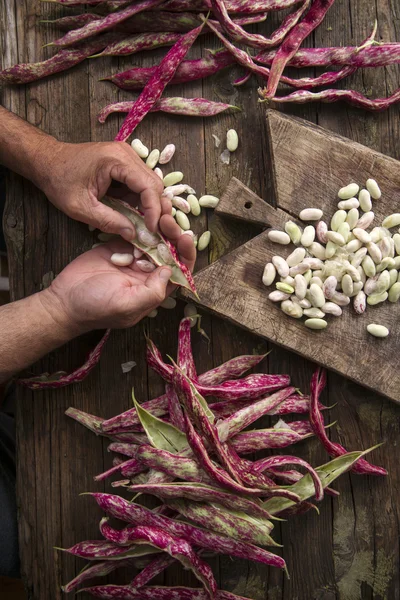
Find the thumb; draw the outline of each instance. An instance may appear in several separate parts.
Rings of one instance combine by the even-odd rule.
[[[135,303],[137,307],[146,312],[151,310],[163,302],[167,294],[167,287],[171,274],[171,269],[168,267],[160,267],[150,274],[142,286],[137,291],[135,295]]]
[[[129,219],[111,208],[106,206],[99,202],[94,210],[93,208],[88,224],[100,229],[102,232],[119,235],[129,242],[136,236],[135,228]]]

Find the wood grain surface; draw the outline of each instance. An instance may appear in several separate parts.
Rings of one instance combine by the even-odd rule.
[[[387,302],[374,307],[368,306],[364,315],[357,315],[351,306],[344,308],[342,318],[328,317],[328,328],[322,332],[307,329],[302,320],[283,316],[279,303],[275,304],[268,299],[268,294],[275,286],[266,289],[262,282],[263,267],[277,254],[286,257],[293,251],[294,245],[280,246],[269,241],[266,231],[254,239],[202,270],[195,278],[200,305],[244,328],[298,353],[400,403],[400,376],[397,352],[399,340],[400,305]],[[353,181],[362,183],[372,176],[381,183],[382,199],[374,202],[375,224],[380,224],[386,215],[398,212],[400,205],[400,162],[311,124],[270,110],[267,114],[267,124],[276,209],[268,204],[236,179],[232,179],[217,208],[218,215],[230,216],[266,227],[283,230],[286,222],[308,207],[321,207],[324,212],[323,218],[328,224],[337,207],[337,189]],[[386,340],[372,339],[366,328],[369,323],[379,323],[388,327],[391,334]],[[183,297],[194,296],[182,289]],[[316,165],[311,171],[310,164]]]
[[[112,464],[106,442],[65,418],[64,412],[69,405],[107,418],[129,407],[131,386],[140,400],[151,398],[163,390],[160,380],[147,369],[144,358],[144,330],[145,326],[165,354],[176,351],[176,333],[182,306],[176,312],[160,312],[157,318],[127,331],[114,331],[98,367],[83,384],[45,393],[18,389],[18,496],[22,571],[30,600],[59,600],[62,596],[60,585],[75,576],[84,563],[52,549],[56,546],[67,547],[82,539],[97,539],[100,514],[88,497],[78,497],[83,491],[110,489],[108,485],[93,483],[93,476]],[[338,422],[329,435],[350,449],[367,448],[382,440],[385,444],[375,451],[372,460],[387,467],[390,475],[385,479],[345,475],[336,484],[341,496],[324,500],[319,510],[275,527],[290,573],[289,581],[278,571],[221,556],[212,561],[220,587],[256,600],[395,600],[400,598],[399,553],[399,408],[389,401],[331,372],[323,401],[333,406],[326,419]],[[168,95],[202,96],[242,106],[242,114],[224,115],[212,120],[172,118],[165,115],[150,115],[139,127],[136,134],[151,148],[174,142],[178,149],[170,168],[182,168],[188,181],[198,191],[221,195],[234,175],[261,197],[273,203],[265,109],[258,102],[255,79],[239,89],[232,86],[234,73],[227,70],[208,80],[168,89]],[[140,56],[88,61],[71,71],[27,87],[3,88],[0,101],[7,107],[63,141],[74,142],[113,140],[120,117],[112,118],[104,125],[97,124],[96,113],[105,103],[132,97],[98,79],[134,64],[147,66],[157,62],[166,50]],[[10,261],[13,300],[40,290],[44,275],[58,272],[73,258],[90,247],[95,238],[84,225],[71,221],[55,209],[34,186],[11,173],[8,181],[5,225]],[[318,46],[356,44],[365,38],[377,16],[379,22],[378,39],[400,41],[400,14],[397,0],[337,0],[309,42]],[[2,0],[0,7],[1,58],[5,67],[21,61],[40,60],[51,52],[41,47],[57,34],[51,26],[39,25],[38,20],[64,14],[59,8],[36,0]],[[399,158],[400,109],[394,106],[388,113],[372,115],[341,105],[294,107],[290,112],[395,158]],[[265,350],[268,344],[223,320],[205,315],[201,324],[212,342],[194,334],[194,345],[199,372],[241,353]],[[199,269],[253,238],[255,228],[203,213],[192,225],[200,232],[208,225],[214,237],[207,257],[203,252],[197,264]],[[273,351],[261,370],[292,375],[294,383],[306,393],[315,364],[272,344]],[[45,358],[32,368],[32,373],[77,367],[100,334],[82,337]],[[359,71],[347,84],[376,97],[391,93],[400,85],[398,68]],[[212,133],[223,139],[230,126],[239,131],[240,145],[229,166],[221,164]],[[295,452],[316,466],[327,461],[327,455],[314,439],[297,447]],[[188,572],[174,566],[156,580],[160,583],[197,585]],[[206,35],[192,51],[193,58],[220,45],[216,40]],[[268,34],[276,27],[278,15],[271,15],[261,29]],[[120,363],[133,359],[138,365],[128,374],[122,375]],[[128,581],[131,574],[117,572],[111,581]],[[363,359],[363,348],[351,357],[354,364]],[[302,75],[313,75],[315,70],[305,70]]]

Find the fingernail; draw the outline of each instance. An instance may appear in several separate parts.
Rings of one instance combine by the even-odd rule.
[[[168,268],[164,268],[160,270],[159,276],[160,278],[164,283],[168,282],[170,278],[172,273],[170,269]]]
[[[133,229],[129,228],[123,228],[120,233],[120,234],[126,241],[131,242],[135,237],[135,232]]]

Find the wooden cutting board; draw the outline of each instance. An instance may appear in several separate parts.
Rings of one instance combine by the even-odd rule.
[[[365,315],[356,315],[351,305],[344,308],[342,317],[328,317],[328,328],[323,331],[311,331],[304,326],[304,319],[298,321],[283,314],[279,306],[269,301],[268,294],[274,287],[266,289],[261,280],[264,266],[276,253],[286,257],[293,249],[293,244],[286,247],[271,243],[264,232],[196,274],[195,280],[200,298],[200,306],[254,333],[339,373],[400,403],[399,333],[400,317],[400,305],[387,302],[374,307],[368,307]],[[302,120],[286,116],[270,109],[267,113],[272,179],[276,208],[261,199],[233,177],[216,210],[219,215],[231,217],[266,227],[282,229],[288,219],[295,220],[301,210],[308,207],[321,207],[324,211],[324,218],[328,223],[337,206],[337,192],[340,187],[354,181],[364,186],[367,177],[374,177],[379,183],[382,190],[382,199],[373,203],[375,215],[374,225],[380,225],[384,217],[393,212],[400,212],[400,162],[373,151],[368,148]],[[365,329],[372,322],[386,325],[391,332],[387,339],[373,338]],[[183,295],[192,299],[191,295],[185,291]]]

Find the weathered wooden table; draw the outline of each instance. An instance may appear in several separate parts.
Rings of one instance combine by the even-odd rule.
[[[63,416],[70,405],[107,418],[129,407],[131,386],[140,400],[150,399],[162,391],[161,381],[147,369],[144,357],[144,326],[165,352],[174,353],[181,305],[176,313],[160,311],[159,317],[127,331],[114,331],[98,368],[81,385],[42,393],[18,389],[18,496],[22,569],[30,600],[53,600],[63,597],[59,587],[77,573],[83,563],[54,550],[53,546],[68,547],[78,541],[97,537],[100,514],[89,497],[79,497],[80,492],[105,489],[92,478],[112,463],[104,441]],[[338,499],[325,498],[319,515],[310,513],[277,527],[291,576],[289,581],[278,571],[222,557],[212,561],[221,587],[257,600],[357,600],[400,599],[399,554],[399,424],[400,408],[331,373],[324,401],[333,407],[328,418],[339,423],[330,434],[350,449],[366,448],[382,440],[386,443],[373,453],[373,461],[389,468],[389,478],[381,479],[346,475],[335,484],[341,495]],[[207,121],[151,115],[136,132],[152,149],[173,141],[179,149],[171,166],[184,170],[186,180],[199,191],[220,194],[233,174],[266,199],[269,191],[263,106],[258,105],[255,81],[237,89],[231,86],[232,72],[225,72],[208,80],[169,90],[168,95],[203,96],[240,105],[244,112]],[[2,90],[2,104],[41,128],[67,142],[112,140],[119,124],[113,117],[103,126],[96,121],[98,110],[109,102],[130,97],[98,79],[130,65],[151,65],[163,52],[133,58],[92,60],[67,73],[30,86]],[[4,224],[8,243],[13,300],[38,291],[49,273],[58,273],[69,261],[92,245],[93,237],[85,226],[62,216],[30,183],[10,174]],[[313,38],[317,46],[357,44],[364,38],[377,17],[379,38],[389,41],[400,41],[400,17],[398,0],[338,0]],[[375,116],[343,105],[305,106],[291,112],[400,159],[400,107]],[[54,38],[55,31],[37,21],[62,12],[37,0],[3,0],[0,9],[2,61],[6,67],[16,62],[40,60],[46,53],[41,46]],[[211,344],[194,335],[195,355],[200,371],[236,355],[263,348],[267,345],[222,321],[204,316],[203,327],[211,337]],[[253,230],[203,214],[194,227],[204,231],[207,221],[214,235],[208,259],[212,261],[253,236]],[[71,343],[43,359],[31,372],[52,371],[77,367],[98,337],[97,333]],[[348,82],[350,86],[378,96],[390,94],[400,85],[399,69],[361,71]],[[296,385],[306,391],[314,365],[276,347],[263,369],[290,373]],[[232,125],[239,131],[240,147],[228,167],[221,163],[211,134],[222,137]],[[328,457],[316,441],[309,441],[295,449],[314,465],[326,462]],[[194,583],[180,568],[167,571],[160,584]],[[217,43],[205,36],[192,52],[194,58]],[[132,359],[138,364],[129,374],[121,375],[121,363]],[[271,16],[265,26],[267,32],[274,28],[276,18]],[[203,252],[198,261],[198,269],[208,262]]]

